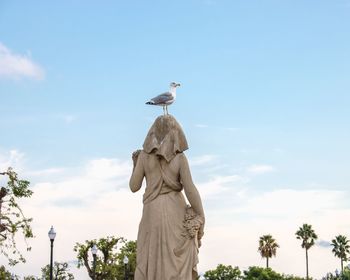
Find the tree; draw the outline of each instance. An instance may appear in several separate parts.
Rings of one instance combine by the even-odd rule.
[[[74,278],[73,274],[69,272],[69,266],[67,262],[54,262],[53,269],[53,280],[74,280]],[[30,276],[26,276],[22,279],[24,280],[49,280],[50,278],[50,265],[46,265],[45,267],[41,268],[41,277]]]
[[[331,274],[333,273],[327,273],[326,276],[322,277],[322,279],[320,280],[350,280],[350,269],[345,267],[343,273],[339,274],[340,273]]]
[[[241,279],[241,272],[238,267],[234,267],[234,268],[230,265],[227,266],[222,264],[219,264],[215,269],[205,272],[204,277],[205,280],[237,280]]]
[[[332,240],[331,244],[333,247],[332,251],[336,257],[340,258],[341,262],[341,268],[342,274],[344,271],[343,262],[348,260],[348,256],[350,253],[350,242],[345,235],[338,235]]]
[[[303,226],[299,228],[299,230],[295,233],[297,239],[302,240],[302,242],[301,247],[305,249],[306,259],[306,278],[309,279],[308,259],[308,250],[315,244],[315,240],[318,238],[315,232],[312,228],[312,226],[307,224],[303,224]]]
[[[0,266],[0,279],[3,280],[12,280],[11,273],[9,271],[8,272],[4,266]]]
[[[116,264],[117,272],[117,279],[123,279],[124,277],[124,271],[125,269],[123,261],[125,256],[129,259],[128,265],[128,269],[129,277],[130,280],[134,279],[134,272],[136,268],[136,241],[127,241],[120,249],[120,253],[117,254],[117,266]]]
[[[10,265],[15,265],[20,262],[25,262],[25,259],[22,254],[18,249],[16,245],[15,236],[19,231],[23,234],[25,241],[30,238],[33,238],[33,234],[31,226],[32,218],[26,218],[22,210],[17,201],[18,198],[27,198],[31,196],[33,192],[28,188],[30,183],[27,181],[18,179],[17,173],[12,170],[12,168],[8,168],[8,170],[4,172],[0,172],[0,175],[6,176],[8,180],[6,186],[0,186],[0,254],[3,254],[7,258]],[[26,248],[28,252],[31,249],[26,241]]]
[[[131,241],[127,242],[123,237],[108,237],[106,238],[102,238],[98,240],[86,240],[84,244],[76,243],[74,250],[77,254],[78,262],[78,268],[84,266],[87,270],[89,277],[93,280],[93,262],[90,251],[93,245],[96,244],[98,251],[96,258],[96,280],[109,280],[120,279],[121,275],[124,275],[124,267],[123,260],[126,255],[129,259],[129,271],[134,271],[136,266],[136,241]],[[119,243],[124,244],[119,251],[117,247]],[[133,278],[129,277],[130,280]]]
[[[284,277],[280,274],[274,271],[270,268],[264,268],[258,267],[252,266],[254,267],[249,267],[248,270],[246,270],[243,272],[244,274],[242,278],[244,280],[283,280]]]
[[[249,268],[243,272],[242,280],[304,280],[304,278],[298,277],[292,275],[288,275],[280,274],[274,271],[270,268],[266,268],[256,267],[254,266]]]
[[[276,255],[277,248],[279,248],[279,246],[276,241],[272,236],[273,235],[264,235],[260,237],[259,241],[259,245],[258,250],[263,258],[266,258],[266,266],[268,269],[269,265],[269,258],[271,258]]]
[[[350,280],[350,268],[344,268],[344,270],[342,274],[341,273],[342,280]]]
[[[54,262],[53,271],[53,279],[56,280],[74,280],[74,277],[72,273],[70,273],[68,267],[68,263],[66,262],[61,263],[59,262]],[[41,269],[42,274],[41,279],[44,280],[49,280],[50,278],[50,266],[49,264],[47,265]]]

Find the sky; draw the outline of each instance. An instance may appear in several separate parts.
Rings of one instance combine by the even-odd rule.
[[[113,235],[135,240],[142,209],[142,190],[135,194],[129,192],[128,183],[132,168],[131,155],[134,150],[141,148],[147,132],[155,118],[163,113],[161,108],[144,105],[149,99],[167,90],[171,81],[181,82],[176,101],[168,110],[183,126],[190,148],[186,153],[190,163],[194,181],[202,197],[206,216],[206,225],[198,268],[201,273],[221,263],[245,269],[251,265],[265,266],[257,250],[259,236],[272,234],[280,246],[270,265],[275,271],[305,276],[304,252],[294,234],[303,223],[310,223],[318,235],[318,242],[310,251],[310,276],[318,278],[340,267],[340,261],[334,257],[328,244],[338,233],[350,237],[349,173],[350,144],[350,0],[263,0],[93,1],[34,1],[0,0],[0,171],[12,165],[20,176],[30,181],[34,196],[21,202],[25,214],[34,218],[33,228],[36,238],[30,241],[33,251],[27,254],[27,263],[9,269],[20,275],[39,275],[41,267],[49,262],[49,241],[47,233],[52,224],[57,231],[54,256],[57,261],[67,261],[78,280],[87,279],[86,271],[76,268],[73,247],[76,242]]]

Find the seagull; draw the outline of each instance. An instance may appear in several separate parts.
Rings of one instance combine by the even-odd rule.
[[[180,86],[180,84],[178,83],[172,82],[170,85],[170,90],[167,92],[161,94],[151,99],[151,100],[145,103],[149,105],[154,105],[161,106],[163,107],[163,111],[164,115],[168,114],[168,111],[167,106],[172,104],[175,101],[176,97],[176,88]]]

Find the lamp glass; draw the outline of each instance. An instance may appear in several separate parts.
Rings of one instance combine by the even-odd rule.
[[[51,228],[49,232],[48,231],[48,235],[50,239],[50,240],[54,240],[56,236],[56,233],[52,225]]]
[[[129,260],[127,256],[124,256],[123,262],[124,264],[128,264]]]
[[[97,254],[98,249],[96,245],[97,244],[94,244],[91,249],[92,254],[95,255]]]

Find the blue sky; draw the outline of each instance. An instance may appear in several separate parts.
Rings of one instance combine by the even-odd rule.
[[[347,204],[350,175],[348,168],[350,132],[349,128],[350,82],[350,0],[320,1],[247,1],[201,0],[179,1],[31,1],[0,1],[0,111],[1,117],[0,166],[14,165],[32,180],[34,192],[62,195],[61,201],[53,201],[58,221],[69,200],[77,207],[71,211],[83,220],[79,209],[89,202],[95,190],[102,193],[123,192],[119,197],[139,203],[127,190],[131,152],[141,146],[149,126],[162,109],[143,105],[148,99],[166,90],[171,81],[181,82],[176,102],[169,110],[183,126],[190,146],[188,154],[198,188],[202,190],[208,217],[208,244],[232,230],[225,227],[246,225],[237,238],[244,238],[246,231],[253,231],[258,238],[272,219],[272,235],[291,214],[291,238],[302,220],[318,225],[323,239],[331,238],[341,230],[350,231],[350,223],[342,221],[334,224],[334,232],[329,232],[330,221],[335,222],[337,215],[350,213]],[[232,258],[229,252],[211,260],[212,248],[204,243],[200,267],[203,271],[221,262],[244,266],[261,263],[252,235],[252,257]],[[93,177],[99,187],[91,186],[88,197],[76,197],[69,190],[72,182],[85,183],[90,178],[86,173],[101,171],[106,177]],[[288,195],[296,200],[291,209],[306,197],[311,198],[314,208],[303,211],[282,212],[275,200],[288,201]],[[37,212],[45,199],[38,194],[35,207],[28,202],[31,213],[38,216],[35,230],[45,230],[52,224]],[[280,261],[276,258],[276,270],[303,275],[303,267],[292,267],[281,249]],[[321,263],[315,277],[336,267],[336,259],[329,255],[324,258],[328,268]],[[124,233],[130,239],[135,238],[139,216],[135,210],[135,221]],[[45,259],[19,269],[35,272]],[[255,207],[261,203],[270,210],[261,217]],[[102,203],[95,213],[111,212]],[[67,250],[62,259],[73,259],[74,255]],[[41,247],[45,239],[38,237],[37,246]],[[114,235],[119,235],[117,221]],[[105,232],[92,232],[94,237]],[[229,250],[238,252],[239,248],[234,247]],[[44,206],[53,211],[49,203]],[[281,239],[287,233],[280,232]]]

